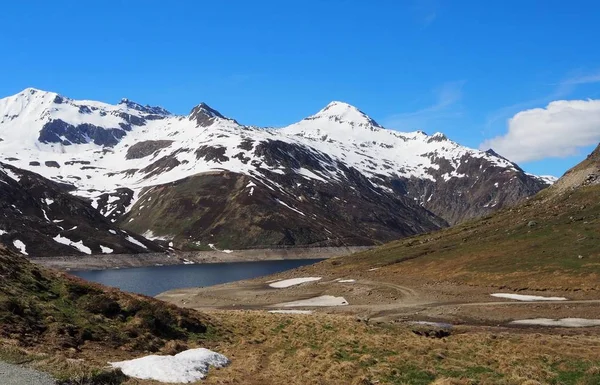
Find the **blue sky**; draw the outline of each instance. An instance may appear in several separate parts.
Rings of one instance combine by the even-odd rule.
[[[518,112],[546,106],[554,100],[600,99],[600,50],[596,49],[600,30],[600,1],[446,1],[442,0],[372,1],[313,0],[295,1],[119,1],[84,2],[56,1],[5,2],[0,17],[0,44],[3,54],[0,63],[0,96],[12,95],[29,86],[57,92],[73,98],[92,99],[115,103],[124,96],[145,104],[159,104],[176,113],[187,114],[192,107],[202,101],[243,123],[266,126],[286,126],[319,110],[332,100],[341,100],[356,106],[387,127],[408,131],[444,132],[451,139],[473,148],[492,144],[532,173],[559,175],[583,158],[600,139],[600,119],[596,130],[592,124],[599,116],[596,104],[575,108],[570,104],[528,114],[509,127],[507,121]],[[564,135],[577,129],[578,135]]]

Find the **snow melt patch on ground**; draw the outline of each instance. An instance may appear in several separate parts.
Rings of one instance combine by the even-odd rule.
[[[174,238],[174,236],[158,236],[154,234],[151,230],[149,230],[142,234],[146,239],[153,240],[159,240],[166,241],[170,240]]]
[[[82,240],[75,242],[69,239],[58,234],[57,236],[53,238],[53,240],[59,243],[76,248],[79,251],[89,255],[91,254],[91,249],[88,247],[84,245]]]
[[[112,248],[101,245],[100,244],[101,251],[102,253],[107,254],[113,253],[114,250]]]
[[[570,327],[583,327],[600,326],[600,319],[593,319],[571,318],[556,319],[540,318],[535,319],[531,319],[517,320],[511,322],[511,324],[526,325],[547,326]]]
[[[13,241],[13,245],[19,250],[21,254],[28,255],[28,254],[26,251],[26,245],[20,240],[17,239]]]
[[[505,293],[492,293],[491,296],[499,298],[503,298],[512,299],[520,301],[563,301],[568,299],[564,297],[548,297],[529,295],[524,295]]]
[[[296,278],[283,280],[269,284],[270,287],[275,288],[286,288],[292,286],[301,284],[306,282],[310,282],[317,281],[323,279],[320,277],[305,277],[301,278]]]
[[[148,249],[145,245],[134,238],[128,235],[127,238],[128,241],[145,249]]]
[[[218,249],[214,244],[208,244],[208,246],[212,249],[216,251],[227,253],[231,253],[234,251],[226,249],[222,250]]]
[[[204,378],[208,375],[209,366],[220,368],[227,366],[230,362],[228,358],[223,355],[204,348],[186,350],[173,356],[164,356],[152,355],[127,361],[115,362],[108,363],[115,368],[120,368],[125,375],[136,378],[143,379],[149,379],[169,383],[186,383],[195,382]]]
[[[303,216],[305,216],[305,214],[297,209],[293,207],[278,199],[275,199],[278,203],[290,209],[291,210],[296,212]]]
[[[324,295],[308,299],[289,302],[279,304],[274,306],[281,307],[309,307],[332,306],[345,306],[349,303],[342,297],[337,297],[329,295]]]
[[[354,279],[340,279],[336,282],[341,283],[353,283],[357,281]]]
[[[278,314],[310,314],[314,313],[310,310],[298,310],[290,309],[288,310],[272,310],[268,311],[269,313]]]

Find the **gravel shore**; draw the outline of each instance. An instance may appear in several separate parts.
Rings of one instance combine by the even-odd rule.
[[[3,385],[54,385],[57,383],[48,374],[17,365],[5,363],[0,361],[0,383]]]

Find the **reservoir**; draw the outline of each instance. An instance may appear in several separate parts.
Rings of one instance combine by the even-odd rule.
[[[250,262],[216,263],[205,264],[157,266],[102,270],[90,270],[70,271],[69,273],[87,280],[118,288],[125,291],[152,296],[173,289],[209,286],[268,275],[316,263],[323,259],[300,259],[298,260],[277,260]]]

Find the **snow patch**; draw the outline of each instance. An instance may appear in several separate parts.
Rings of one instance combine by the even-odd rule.
[[[297,209],[290,206],[284,202],[278,199],[276,199],[277,202],[282,205],[302,215],[303,216],[305,216],[305,214]]]
[[[77,242],[75,242],[69,239],[58,234],[57,236],[53,238],[54,241],[77,249],[79,251],[86,254],[90,255],[91,253],[91,249],[83,244],[83,240],[81,240]]]
[[[336,282],[341,283],[353,283],[357,281],[354,279],[341,279]]]
[[[114,368],[120,368],[125,375],[136,378],[141,379],[155,380],[160,382],[175,383],[186,383],[195,382],[206,377],[210,366],[221,368],[227,366],[230,362],[228,358],[223,355],[204,348],[186,350],[173,356],[164,356],[152,355],[126,361],[108,363]]]
[[[146,246],[142,243],[129,235],[128,234],[127,239],[128,241],[145,249],[148,249],[147,246]]]
[[[113,253],[114,250],[112,248],[101,245],[100,244],[101,252],[104,254],[109,254]]]
[[[272,310],[268,311],[269,313],[278,314],[311,314],[314,312],[310,310],[298,310],[290,309],[288,310]]]
[[[208,244],[208,246],[212,249],[216,251],[227,253],[231,253],[234,251],[226,249],[222,250],[218,249],[214,244]]]
[[[21,254],[28,255],[28,254],[26,251],[26,245],[20,240],[16,239],[13,241],[13,245],[19,250]]]
[[[551,326],[562,327],[585,327],[600,326],[600,319],[567,318],[559,319],[538,318],[536,319],[531,319],[517,320],[510,322],[510,324],[523,325]]]
[[[150,230],[149,230],[142,234],[146,239],[153,240],[160,240],[165,241],[169,240],[173,238],[173,236],[160,236],[154,235],[154,233]]]
[[[507,293],[494,293],[489,295],[494,297],[501,298],[512,299],[520,301],[563,301],[568,299],[564,297],[548,297],[529,295],[523,295]]]
[[[317,281],[322,279],[322,277],[305,277],[303,278],[296,278],[283,280],[269,284],[270,287],[275,288],[286,288],[292,286],[298,285],[303,283]]]
[[[281,307],[309,307],[332,306],[345,306],[349,303],[342,297],[337,297],[329,295],[324,295],[308,299],[288,302],[279,304],[274,306]]]

